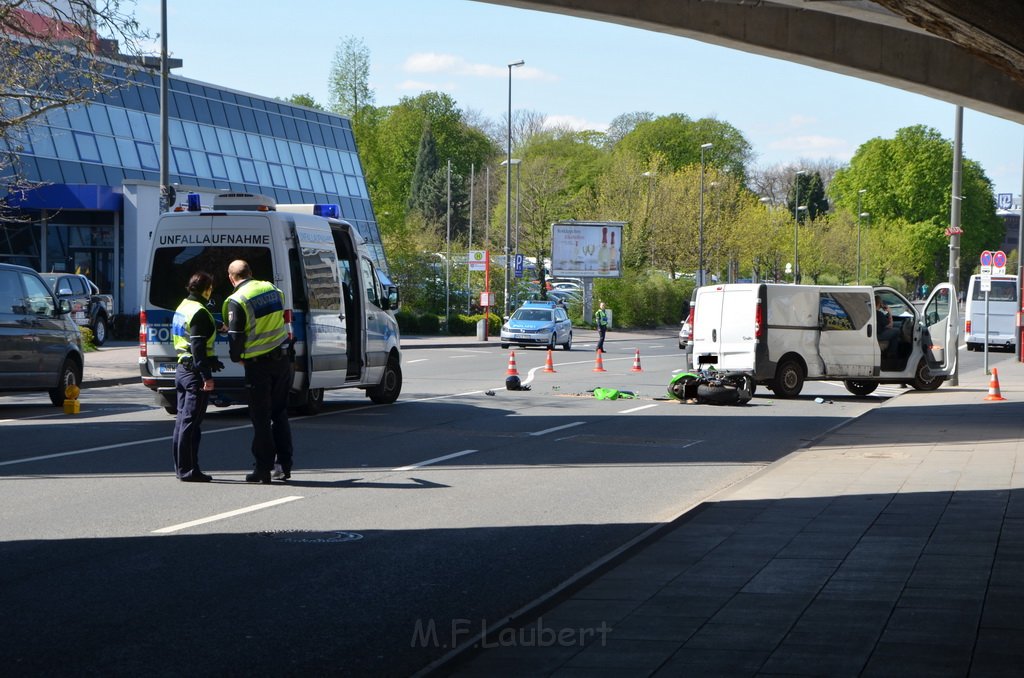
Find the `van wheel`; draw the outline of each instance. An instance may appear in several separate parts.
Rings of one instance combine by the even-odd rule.
[[[105,316],[99,315],[92,327],[94,338],[94,344],[97,346],[101,346],[107,341],[109,329],[108,322]]]
[[[505,343],[503,343],[499,346],[501,346],[501,349],[507,349],[509,348],[509,344]]]
[[[970,351],[977,351],[978,349],[978,344],[969,342],[967,344],[967,350]]]
[[[877,382],[850,380],[845,380],[844,384],[847,390],[854,395],[860,397],[867,396],[876,390],[878,385]]]
[[[48,394],[53,405],[61,407],[66,399],[65,392],[66,387],[72,385],[80,385],[82,382],[82,369],[74,360],[67,358],[63,363],[58,384],[55,388],[49,389]]]
[[[778,366],[775,377],[772,383],[772,389],[776,396],[780,398],[792,398],[797,396],[801,392],[804,379],[803,371],[799,363],[794,360],[785,360]]]
[[[376,404],[390,404],[396,401],[400,393],[402,384],[402,374],[400,365],[397,357],[391,355],[388,360],[380,383],[376,386],[367,389],[367,396]]]
[[[918,364],[911,384],[914,389],[921,391],[932,391],[937,389],[944,382],[945,377],[932,374],[923,357]]]
[[[295,410],[302,415],[315,415],[322,411],[324,400],[324,389],[321,388],[307,389],[305,402]]]

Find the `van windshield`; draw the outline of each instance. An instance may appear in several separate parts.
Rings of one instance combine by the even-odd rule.
[[[999,280],[993,279],[991,282],[991,289],[989,296],[989,301],[1010,301],[1017,302],[1016,288],[1016,284],[1014,280]],[[984,301],[986,292],[982,291],[980,282],[973,285],[972,301]]]
[[[219,312],[224,301],[234,290],[227,278],[227,266],[236,259],[243,259],[249,263],[255,279],[274,281],[270,249],[263,247],[209,247],[199,246],[181,247],[160,247],[154,254],[150,285],[149,302],[150,306],[172,310],[176,309],[187,294],[186,287],[189,279],[196,271],[205,271],[214,277],[214,289],[211,300],[215,314]]]

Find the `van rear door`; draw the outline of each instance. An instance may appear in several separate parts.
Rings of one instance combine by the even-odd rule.
[[[724,296],[721,288],[703,287],[697,289],[693,314],[692,335],[692,365],[694,369],[699,369],[702,357],[704,363],[715,364],[719,361],[722,311]]]
[[[307,388],[323,388],[337,386],[344,383],[347,369],[347,347],[344,308],[341,295],[342,290],[337,256],[332,235],[325,220],[323,230],[295,224],[295,237],[299,249],[298,256],[308,308],[304,309],[306,318],[296,318],[301,324],[304,331],[308,381]]]
[[[951,284],[949,282],[937,284],[928,298],[923,311],[923,317],[927,332],[923,335],[926,343],[923,347],[930,371],[945,376],[951,375],[956,369],[957,348],[956,343],[959,337],[959,311],[955,290]]]

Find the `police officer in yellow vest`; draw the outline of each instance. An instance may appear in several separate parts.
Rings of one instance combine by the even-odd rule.
[[[201,271],[192,275],[187,285],[188,296],[176,309],[172,324],[173,344],[178,356],[175,376],[177,412],[172,441],[173,456],[178,479],[187,482],[209,482],[213,478],[201,471],[198,461],[198,452],[201,436],[201,426],[214,385],[212,373],[223,369],[224,365],[214,354],[216,335],[215,321],[207,305],[213,289],[213,277],[208,273]]]
[[[230,360],[243,364],[245,371],[245,385],[249,393],[249,411],[254,430],[252,453],[255,459],[255,471],[245,477],[247,482],[270,483],[275,460],[281,465],[281,480],[290,478],[293,449],[287,407],[292,375],[288,332],[284,319],[284,294],[270,282],[253,280],[250,266],[245,260],[235,260],[228,266],[228,277],[235,290],[224,303],[223,316],[227,322]]]

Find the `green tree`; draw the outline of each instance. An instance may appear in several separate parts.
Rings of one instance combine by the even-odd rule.
[[[315,100],[311,94],[307,93],[303,93],[299,94],[294,94],[282,100],[292,104],[299,105],[318,110],[325,111],[326,109]]]
[[[710,142],[713,146],[705,151],[705,163],[730,172],[742,182],[745,176],[746,165],[751,156],[751,145],[736,128],[730,124],[713,118],[705,118],[695,121],[685,115],[676,113],[639,123],[616,145],[616,152],[626,151],[634,153],[644,161],[649,163],[656,154],[663,156],[668,170],[673,171],[687,165],[700,163],[702,145]]]
[[[336,50],[329,77],[330,107],[333,112],[349,117],[355,121],[366,107],[372,106],[374,101],[374,91],[369,87],[370,53],[362,39],[354,36],[344,37]]]
[[[861,145],[852,159],[848,168],[837,171],[828,191],[835,205],[851,212],[856,212],[858,191],[865,188],[860,208],[869,213],[873,231],[880,230],[877,224],[899,229],[897,233],[887,233],[889,247],[897,249],[917,263],[922,257],[927,261],[918,274],[929,284],[945,279],[948,266],[948,240],[944,233],[950,219],[953,150],[951,142],[929,127],[918,125],[898,130],[893,139],[874,138]],[[961,262],[976,262],[981,250],[998,248],[1005,230],[995,213],[995,202],[991,183],[977,162],[965,157],[962,164],[962,221],[964,233],[961,239]],[[912,277],[916,264],[893,262],[887,273]],[[972,272],[973,264],[961,265],[964,278]]]

